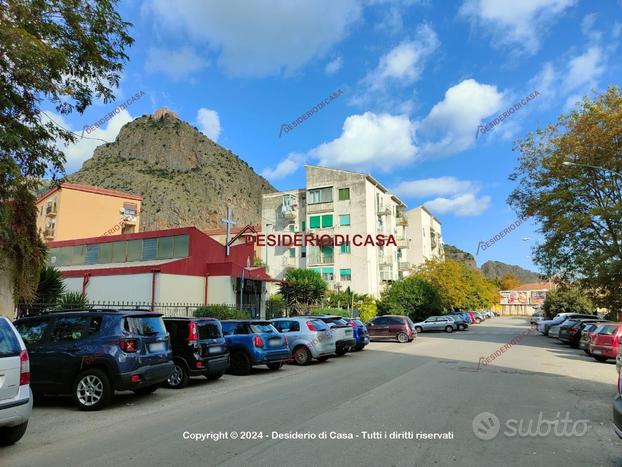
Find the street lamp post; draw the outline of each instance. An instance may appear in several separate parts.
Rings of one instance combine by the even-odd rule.
[[[601,170],[605,171],[610,172],[619,176],[622,177],[622,173],[603,167],[586,164],[577,163],[569,161],[564,161],[563,160],[562,165],[566,166],[585,167],[592,168],[597,170]]]

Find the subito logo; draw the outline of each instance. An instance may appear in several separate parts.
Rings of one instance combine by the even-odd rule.
[[[481,440],[487,441],[496,438],[499,433],[501,424],[499,418],[491,412],[482,412],[474,417],[472,424],[472,428],[475,436]]]

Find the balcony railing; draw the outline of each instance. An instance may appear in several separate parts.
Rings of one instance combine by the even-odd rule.
[[[409,244],[408,239],[402,238],[398,238],[396,239],[397,247],[400,248],[408,248],[409,246]]]
[[[311,204],[307,204],[306,209],[307,213],[309,214],[323,212],[333,211],[334,209],[334,205],[333,201],[328,201],[330,202],[324,202]]]
[[[126,214],[124,214],[123,217],[123,222],[126,224],[131,225],[135,225],[138,221],[138,216]]]
[[[411,269],[411,264],[408,262],[399,262],[398,265],[398,270],[401,271],[407,271]]]
[[[380,273],[380,277],[381,281],[388,281],[393,280],[393,275],[391,271],[381,271]]]
[[[408,225],[408,222],[406,218],[402,216],[398,216],[396,222],[396,224],[400,226],[404,226]]]
[[[312,255],[307,258],[307,261],[309,265],[325,264],[333,264],[334,262],[334,255],[328,256],[318,256]]]
[[[54,233],[55,235],[54,229],[45,229],[43,233],[43,234],[46,239],[49,238],[54,238]]]
[[[53,204],[47,205],[46,210],[46,215],[49,216],[55,216],[57,213],[57,208],[55,203]]]
[[[296,213],[295,209],[291,208],[285,208],[281,210],[281,211],[283,218],[290,220],[294,220],[296,217]]]

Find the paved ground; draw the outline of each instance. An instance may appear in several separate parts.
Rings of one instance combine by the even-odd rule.
[[[259,368],[251,377],[226,376],[216,383],[201,379],[180,391],[163,389],[142,398],[129,393],[119,394],[112,408],[95,414],[76,411],[65,399],[48,400],[36,407],[27,434],[19,444],[0,451],[0,465],[15,466],[133,465],[142,466],[199,465],[255,466],[298,465],[318,466],[413,465],[497,466],[552,465],[579,466],[622,466],[622,444],[612,431],[612,405],[617,377],[614,363],[597,363],[580,352],[537,334],[520,337],[528,328],[524,319],[495,318],[460,334],[425,333],[412,344],[372,343],[365,351],[307,367],[288,366],[275,374]],[[492,440],[482,440],[474,435],[473,419],[484,411],[498,417],[500,430]],[[243,432],[263,432],[263,439],[212,440],[196,441],[184,439],[184,433],[230,433],[234,429],[241,437]],[[286,433],[351,433],[354,439],[271,440],[272,432]],[[454,439],[382,439],[393,432],[444,433]],[[492,354],[513,339],[520,341],[489,364],[478,367],[481,357]],[[482,425],[476,424],[483,438],[494,436],[496,427],[487,414]],[[364,439],[365,431],[381,439]],[[569,435],[575,426],[575,436],[558,436],[553,432]]]

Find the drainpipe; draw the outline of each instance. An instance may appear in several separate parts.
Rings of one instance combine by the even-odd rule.
[[[208,285],[209,273],[206,273],[205,275],[205,279],[204,298],[204,305],[207,305],[208,303]]]
[[[151,310],[153,313],[155,306],[155,298],[156,278],[156,274],[161,271],[158,270],[160,269],[154,269],[150,272],[152,272],[152,287]]]

